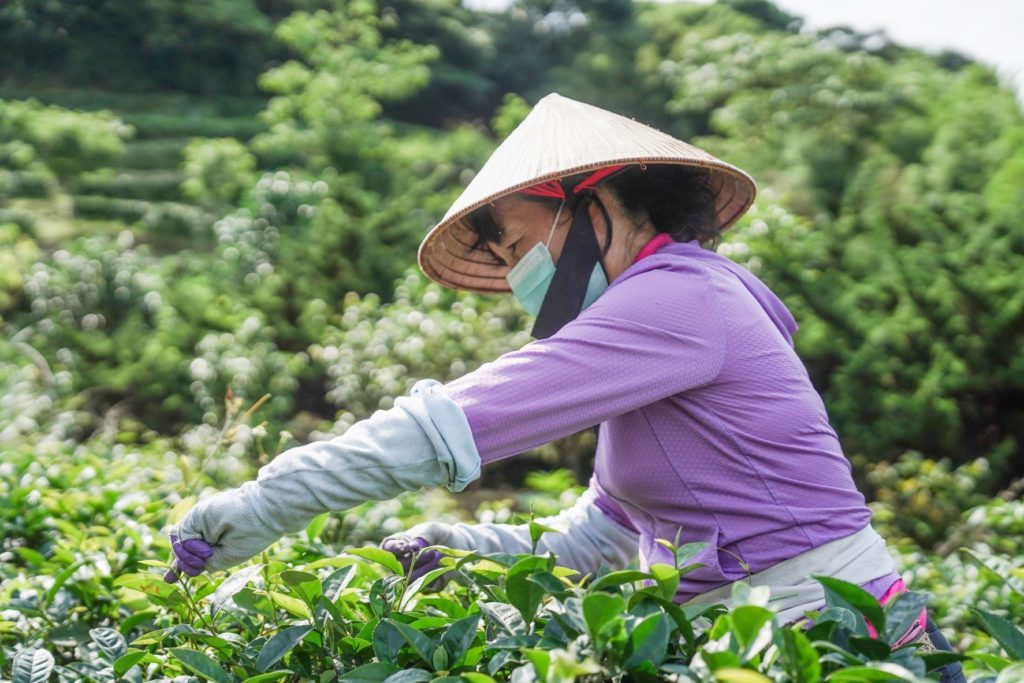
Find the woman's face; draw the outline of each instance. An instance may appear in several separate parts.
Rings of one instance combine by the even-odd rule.
[[[529,201],[516,196],[509,196],[494,201],[491,212],[502,233],[499,241],[487,244],[497,257],[510,267],[514,266],[537,242],[546,242],[551,235],[548,247],[552,255],[553,260],[557,263],[567,233],[570,220],[569,212],[564,209],[552,234],[552,227],[558,208],[546,202]]]
[[[498,242],[489,242],[488,246],[500,260],[512,268],[537,242],[547,242],[553,260],[557,265],[572,219],[571,213],[567,209],[563,209],[552,234],[552,227],[557,211],[557,203],[528,201],[514,194],[494,201],[492,205],[492,214],[502,232]],[[613,239],[601,261],[609,283],[630,265],[643,244],[657,233],[645,218],[640,224],[626,215],[616,198],[603,188],[597,188],[597,193],[607,209],[613,228]],[[599,244],[604,245],[607,237],[605,219],[596,204],[590,203],[589,208],[591,220]]]

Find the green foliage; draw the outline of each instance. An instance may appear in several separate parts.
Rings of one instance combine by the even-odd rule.
[[[230,577],[203,577],[172,587],[150,572],[169,551],[161,531],[206,487],[231,485],[293,443],[332,436],[408,391],[418,378],[450,380],[527,341],[530,321],[510,298],[453,293],[428,283],[413,267],[416,244],[537,97],[554,90],[623,112],[706,147],[756,176],[761,198],[720,250],[753,270],[781,295],[802,325],[796,342],[911,587],[931,594],[930,608],[980,680],[1011,680],[1021,669],[1024,509],[1019,499],[1021,412],[1024,127],[1019,105],[988,70],[954,54],[934,57],[842,29],[811,36],[771,3],[747,0],[702,4],[518,2],[501,12],[477,13],[454,1],[141,3],[130,18],[110,1],[80,6],[21,0],[0,7],[0,57],[13,81],[119,83],[134,91],[24,90],[0,101],[0,627],[0,677],[71,680],[436,680],[919,680],[937,661],[891,645],[921,602],[918,594],[882,607],[852,587],[828,581],[830,607],[809,631],[779,626],[758,591],[739,592],[733,610],[672,605],[680,567],[661,565],[581,580],[542,557],[452,555],[438,574],[410,583],[381,551],[352,548],[429,519],[460,519],[456,503],[443,492],[428,492],[324,517]],[[571,505],[588,473],[594,436],[587,432],[533,454],[569,470],[527,476],[528,490],[474,505],[476,519],[503,522],[527,512],[534,541],[549,530],[531,520]],[[155,87],[254,93],[258,75],[270,99],[144,93]],[[516,484],[523,476],[522,456],[499,476]],[[863,616],[880,628],[882,640],[866,639]],[[423,589],[443,574],[447,583],[433,596]]]
[[[71,188],[78,194],[87,194],[155,201],[173,201],[181,198],[180,185],[182,181],[180,173],[160,170],[150,171],[127,171],[116,172],[112,169],[106,168],[100,170],[84,173],[71,184]]]
[[[141,448],[92,442],[77,447],[53,441],[14,449],[0,468],[0,530],[9,542],[0,572],[0,657],[16,681],[55,672],[60,678],[126,676],[140,681],[191,674],[210,680],[385,680],[434,680],[448,675],[469,680],[616,680],[624,676],[646,680],[678,675],[693,681],[734,680],[781,681],[863,680],[873,671],[896,672],[900,680],[922,680],[930,663],[912,648],[891,646],[922,607],[924,596],[907,593],[884,608],[855,586],[827,578],[826,607],[807,629],[779,624],[768,605],[768,591],[737,585],[730,611],[719,605],[674,606],[671,600],[684,564],[582,577],[556,565],[554,557],[448,551],[438,572],[447,578],[435,593],[424,590],[439,573],[409,582],[392,555],[376,548],[333,548],[314,537],[293,536],[283,539],[252,564],[223,576],[204,575],[169,585],[161,577],[169,549],[160,529],[192,504],[186,493],[205,483],[206,456],[169,457],[164,443]],[[969,667],[1011,667],[1024,634],[1004,612],[981,607],[976,618],[1006,650],[979,650]],[[880,640],[863,638],[865,617],[884,633]],[[240,427],[246,416],[228,420],[224,431]]]
[[[988,487],[991,468],[988,460],[980,458],[953,469],[948,460],[934,461],[914,452],[907,452],[894,463],[881,462],[872,466],[866,462],[856,463],[867,472],[865,494],[873,500],[874,524],[886,538],[906,537],[923,547],[930,548],[948,539],[950,527],[957,523],[967,510],[985,502],[986,498],[982,491]]]
[[[192,200],[212,209],[236,205],[248,189],[254,184],[256,173],[256,159],[243,144],[232,138],[220,138],[211,140],[194,140],[184,149],[184,171],[187,178],[182,185],[183,192]]]
[[[131,136],[133,129],[108,112],[98,113],[72,112],[55,106],[46,106],[35,100],[17,102],[0,100],[0,144],[4,144],[6,163],[16,168],[34,168],[33,160],[37,160],[58,175],[69,176],[110,161],[122,153],[124,140]]]
[[[372,0],[341,4],[334,11],[296,12],[278,25],[276,32],[278,39],[301,57],[274,68],[261,76],[261,86],[274,95],[262,117],[271,130],[253,140],[254,149],[263,157],[275,153],[290,159],[297,159],[308,168],[319,169],[332,165],[344,167],[360,158],[378,136],[387,135],[387,128],[379,120],[380,100],[408,97],[426,82],[429,74],[426,64],[437,56],[435,49],[402,40],[384,42],[378,30],[378,14]]]
[[[16,0],[0,5],[0,59],[5,65],[5,74],[9,82],[81,87],[87,85],[133,91],[176,90],[194,93],[253,93],[255,78],[276,51],[271,39],[273,18],[295,6],[291,3],[259,3],[248,0],[187,1],[172,3],[149,0],[133,4],[133,11],[126,16],[122,4],[105,0],[85,4],[47,2],[40,0]]]

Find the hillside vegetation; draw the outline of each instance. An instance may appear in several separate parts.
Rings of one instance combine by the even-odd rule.
[[[152,568],[168,556],[164,531],[202,491],[234,486],[285,447],[337,434],[407,392],[418,378],[450,380],[527,341],[531,322],[512,299],[449,292],[427,282],[414,266],[417,245],[498,143],[545,93],[559,92],[645,121],[749,171],[759,183],[758,200],[718,249],[756,273],[783,298],[801,325],[796,344],[912,589],[923,592],[977,680],[1017,681],[1024,658],[1023,612],[1024,338],[1024,112],[990,69],[956,53],[930,54],[844,29],[801,33],[800,20],[761,0],[728,0],[711,5],[523,0],[498,13],[475,12],[450,0],[141,2],[133,14],[112,2],[80,4],[19,0],[0,11],[0,391],[0,677],[38,663],[43,680],[154,680],[188,675],[213,680],[384,680],[406,666],[423,672],[391,680],[571,680],[919,680],[926,661],[861,635],[862,614],[876,622],[879,611],[836,588],[835,617],[808,641],[774,623],[757,594],[740,596],[747,612],[684,614],[663,599],[687,555],[645,585],[637,574],[583,584],[532,556],[462,560],[462,579],[425,598],[376,554],[339,555],[437,513],[454,516],[529,514],[520,490],[530,468],[567,467],[554,480],[571,492],[589,473],[594,443],[589,431],[490,468],[478,489],[505,489],[473,513],[435,492],[338,515],[275,547],[236,580],[207,576],[182,587],[161,586]],[[568,494],[533,497],[550,513],[572,502]]]

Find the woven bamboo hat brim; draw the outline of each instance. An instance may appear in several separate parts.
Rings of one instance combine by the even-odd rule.
[[[532,111],[495,151],[441,220],[425,237],[418,252],[419,265],[429,278],[445,287],[480,292],[506,292],[510,289],[505,279],[509,268],[499,263],[485,250],[473,249],[478,239],[465,220],[469,214],[490,202],[541,182],[615,165],[630,164],[675,164],[706,168],[710,174],[710,184],[715,196],[720,230],[728,229],[750,206],[756,193],[755,183],[747,173],[718,159],[704,151],[632,119],[555,94],[549,94],[538,102]]]

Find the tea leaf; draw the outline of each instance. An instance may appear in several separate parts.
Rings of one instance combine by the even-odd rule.
[[[781,652],[786,671],[794,683],[818,683],[821,676],[821,666],[818,659],[818,655],[800,627],[781,629],[782,645]]]
[[[953,662],[960,662],[965,661],[969,658],[963,654],[941,651],[936,651],[932,652],[920,653],[916,654],[924,661],[926,669],[931,670]],[[976,658],[976,655],[972,655],[971,658]]]
[[[293,590],[306,604],[311,606],[316,602],[316,598],[322,594],[323,588],[320,579],[317,575],[306,572],[293,570],[285,570],[279,575],[283,582]]]
[[[263,569],[263,564],[257,564],[240,569],[233,573],[223,581],[207,599],[217,608],[221,608],[251,580]]]
[[[478,601],[478,605],[481,611],[490,621],[503,630],[509,635],[514,635],[527,632],[526,625],[517,609],[511,605],[499,602],[488,602]]]
[[[1024,660],[1024,632],[1019,628],[1004,618],[972,606],[969,610],[980,620],[984,629],[999,642],[1012,659],[1019,660]]]
[[[629,635],[627,643],[627,657],[622,666],[628,670],[634,669],[648,662],[658,665],[666,658],[669,636],[671,631],[668,620],[662,612],[656,612],[642,620]]]
[[[424,589],[424,587],[429,586],[436,580],[452,571],[450,566],[442,566],[427,572],[411,582],[407,589],[403,594],[399,610],[400,611],[405,609],[410,601]]]
[[[921,680],[914,673],[903,667],[892,663],[872,663],[867,665],[842,669],[833,672],[829,676],[830,683],[834,681],[854,683],[861,683],[877,681],[905,681],[909,683],[917,683]]]
[[[329,601],[333,602],[338,599],[341,592],[350,584],[356,573],[356,565],[348,565],[338,569],[332,573],[323,581],[322,588],[323,594]]]
[[[771,683],[770,679],[755,671],[747,669],[729,667],[715,670],[715,680],[720,683]]]
[[[972,659],[983,663],[994,671],[999,672],[1006,668],[1010,664],[1010,660],[1004,657],[987,653],[979,652],[971,654]]]
[[[654,579],[663,598],[667,600],[674,600],[677,591],[680,579],[680,572],[677,568],[670,565],[662,564],[655,564],[650,566],[650,573]]]
[[[433,675],[428,671],[421,669],[408,669],[398,672],[385,679],[384,683],[424,683],[433,679]]]
[[[278,671],[263,673],[243,679],[243,683],[269,683],[273,681],[276,681],[288,676],[293,675],[293,672],[286,670],[278,670]]]
[[[472,683],[495,683],[495,679],[488,675],[476,672],[462,672],[460,677]]]
[[[707,547],[708,542],[691,542],[675,549],[674,554],[676,567],[681,570],[693,568],[698,568],[704,565],[685,565],[687,561],[698,554]]]
[[[152,574],[127,574],[119,577],[114,581],[114,585],[138,591],[161,598],[170,598],[176,595],[180,597],[180,590],[176,584],[169,584],[160,577]]]
[[[167,650],[189,670],[198,675],[219,683],[231,683],[231,678],[218,663],[204,653],[194,650],[183,648],[171,648]]]
[[[532,621],[546,593],[543,587],[534,582],[528,581],[529,575],[535,572],[546,570],[547,562],[545,558],[533,556],[525,558],[519,561],[509,569],[506,578],[506,591],[509,602],[518,609],[524,620],[527,624]]]
[[[445,647],[448,653],[449,667],[454,667],[459,665],[475,639],[481,615],[477,613],[453,622],[441,638],[441,645]]]
[[[338,680],[348,681],[351,683],[383,683],[387,678],[396,673],[398,669],[395,665],[381,662],[376,662],[360,666],[347,673],[340,676]]]
[[[148,652],[136,649],[129,649],[126,653],[114,662],[113,669],[115,676],[120,677],[124,675],[131,668],[147,656]]]
[[[417,654],[428,666],[433,664],[433,653],[436,647],[433,641],[421,632],[406,624],[394,620],[388,619],[387,621],[398,630]]]
[[[620,570],[606,574],[590,584],[587,590],[594,591],[651,578],[651,574],[637,570]]]
[[[622,596],[603,593],[593,593],[583,598],[582,605],[583,613],[591,639],[596,642],[602,629],[609,623],[624,613],[626,604]]]
[[[879,661],[884,661],[889,658],[891,651],[890,647],[884,641],[869,637],[855,636],[850,636],[849,642],[853,649],[864,655],[869,659]]]
[[[880,634],[885,632],[885,614],[877,599],[862,588],[856,585],[833,577],[821,576],[813,577],[824,586],[825,592],[826,604],[846,607],[866,618]],[[866,627],[862,629],[862,624],[858,624],[857,632],[866,635]]]
[[[431,664],[434,671],[446,671],[449,667],[448,659],[448,654],[443,646],[437,646],[431,656]]]
[[[293,649],[313,628],[307,625],[286,627],[268,640],[261,650],[256,661],[256,668],[263,672],[280,660],[283,656]]]
[[[46,683],[55,664],[53,656],[47,651],[43,649],[29,648],[18,652],[14,657],[12,673],[12,683]]]
[[[261,591],[260,593],[267,595],[275,605],[289,612],[294,616],[305,619],[311,619],[311,614],[309,608],[303,601],[287,595],[274,591]]]
[[[81,560],[70,565],[62,570],[54,577],[54,581],[45,594],[44,602],[50,604],[60,589],[66,582],[85,562],[85,560]]]
[[[127,650],[127,643],[125,639],[118,631],[108,628],[97,628],[89,630],[90,636],[104,654],[113,662],[123,656]]]
[[[35,568],[42,568],[48,564],[44,556],[36,550],[24,546],[15,548],[15,552],[24,560]]]
[[[406,641],[402,634],[388,619],[379,622],[373,632],[372,641],[374,653],[381,662],[394,663],[401,648]]]
[[[382,549],[373,547],[345,549],[346,554],[352,555],[378,564],[386,568],[395,574],[402,576],[406,573],[397,558],[391,553]]]
[[[774,613],[765,608],[752,605],[745,605],[735,608],[730,614],[730,619],[732,626],[732,631],[738,643],[744,651],[740,659],[744,661],[761,649],[771,640],[771,633],[770,624]]]
[[[532,552],[536,552],[537,544],[544,533],[559,533],[558,530],[535,521],[530,521],[528,527],[532,545],[531,544]]]
[[[330,512],[325,512],[313,518],[313,519],[307,526],[305,530],[306,536],[310,543],[313,543],[319,536],[326,524],[330,516]]]

